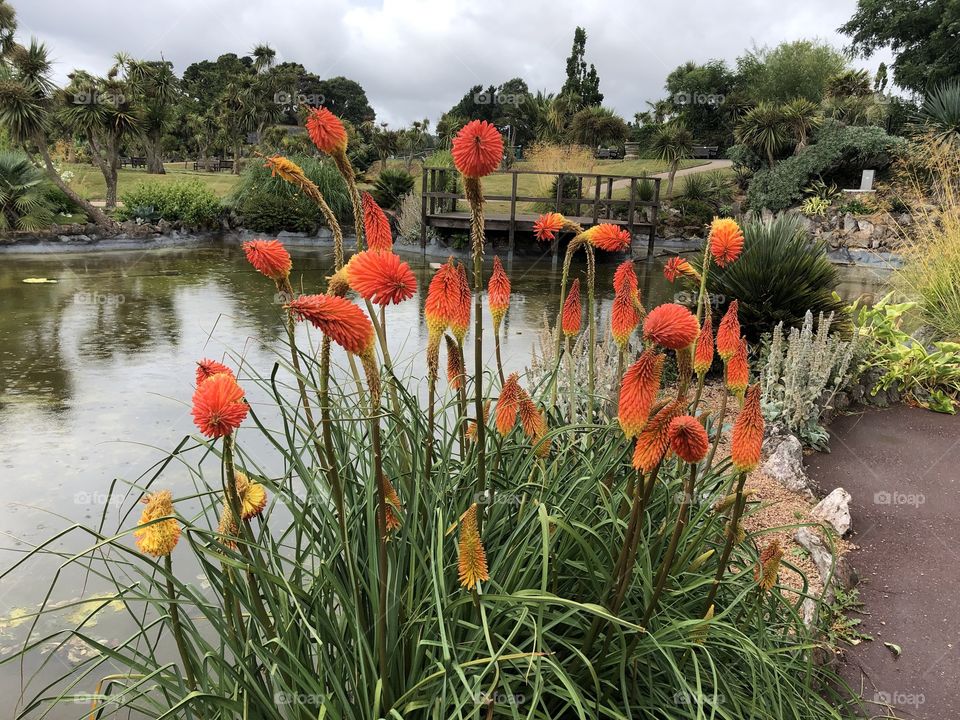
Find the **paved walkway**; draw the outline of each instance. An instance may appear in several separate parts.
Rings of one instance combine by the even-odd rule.
[[[725,159],[715,159],[703,164],[692,167],[679,170],[674,178],[678,179],[688,175],[715,170],[732,167],[732,161]],[[630,180],[622,180],[613,182],[613,190],[619,189],[629,188],[630,184]],[[660,178],[666,182],[669,177],[669,172],[652,173],[648,177],[655,178]],[[665,192],[665,183],[662,186]]]
[[[867,716],[934,719],[960,718],[960,561],[960,418],[903,406],[840,418],[831,425],[831,453],[810,456],[809,473],[825,493],[841,485],[852,494],[853,542],[860,547],[849,555],[861,578],[860,597],[866,607],[861,630],[874,638],[848,650],[843,676],[871,705]],[[899,659],[884,642],[903,648]]]

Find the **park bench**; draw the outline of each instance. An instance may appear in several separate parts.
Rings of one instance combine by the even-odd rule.
[[[694,146],[692,149],[692,157],[696,159],[713,159],[717,157],[719,150],[719,146]]]

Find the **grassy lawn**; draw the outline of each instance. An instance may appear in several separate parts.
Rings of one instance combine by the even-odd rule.
[[[166,175],[152,175],[141,169],[122,168],[118,173],[118,192],[121,197],[125,191],[142,184],[160,183],[167,184],[196,178],[213,190],[218,196],[223,197],[229,194],[236,184],[239,178],[229,173],[196,172],[191,169],[185,171],[183,163],[166,163]],[[63,169],[72,171],[74,176],[70,183],[71,187],[86,200],[104,200],[106,195],[105,182],[99,168],[88,164],[64,164]],[[192,169],[192,162],[187,165]]]

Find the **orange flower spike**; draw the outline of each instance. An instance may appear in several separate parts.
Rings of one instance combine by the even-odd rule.
[[[659,392],[665,356],[648,347],[640,357],[625,373],[621,385],[618,406],[618,420],[628,440],[640,434],[647,422],[651,408]]]
[[[509,278],[505,272],[498,256],[495,255],[493,272],[488,283],[487,294],[488,303],[493,321],[494,332],[498,332],[502,321],[509,307],[511,291],[511,284]]]
[[[686,463],[697,463],[705,457],[709,448],[709,438],[703,425],[695,418],[689,415],[683,415],[673,419],[670,423],[669,430],[670,448]]]
[[[385,476],[381,476],[381,482],[383,486],[383,492],[386,505],[386,530],[388,534],[400,528],[401,524],[399,513],[403,506],[396,490],[390,479]]]
[[[713,363],[714,351],[712,320],[708,309],[696,342],[693,364],[693,368],[697,375],[701,377],[705,375]]]
[[[708,240],[711,255],[718,266],[722,268],[736,261],[742,252],[744,245],[744,237],[741,229],[735,220],[728,218],[714,218],[709,235]]]
[[[769,591],[777,584],[780,565],[784,554],[782,549],[778,540],[774,539],[761,551],[758,563],[754,569],[754,577],[757,584],[762,591]]]
[[[564,227],[566,221],[563,215],[559,213],[552,212],[540,215],[534,223],[533,228],[534,234],[538,241],[553,241]]]
[[[609,252],[620,252],[625,251],[630,248],[631,237],[629,232],[615,224],[607,223],[602,223],[589,229],[585,234],[589,243],[596,248]]]
[[[292,267],[292,261],[288,252],[278,240],[253,240],[242,243],[242,247],[249,262],[258,272],[275,281],[279,281],[288,277]]]
[[[741,336],[741,330],[738,317],[738,301],[734,300],[728,308],[718,327],[716,338],[716,347],[717,353],[724,362],[728,361],[738,349]]]
[[[643,472],[649,472],[661,462],[670,446],[670,422],[684,412],[687,402],[686,398],[681,398],[663,407],[649,422],[637,438],[635,449],[632,462],[634,468]]]
[[[726,382],[728,389],[742,399],[749,382],[748,346],[745,338],[741,338],[737,350],[727,363],[726,368]]]
[[[244,399],[244,392],[231,373],[219,373],[210,377],[197,386],[192,399],[192,414],[195,423],[201,433],[210,438],[217,438],[232,434],[241,424],[249,412],[249,408]]]
[[[528,438],[535,441],[547,433],[547,424],[543,415],[537,407],[528,393],[521,388],[519,402],[518,413],[523,431]]]
[[[521,390],[517,373],[513,373],[507,379],[501,389],[495,411],[495,422],[498,432],[503,436],[508,435],[515,426],[521,397]]]
[[[579,278],[576,278],[572,283],[563,307],[561,318],[561,329],[564,335],[568,337],[578,334],[581,328],[582,316],[582,311]]]
[[[669,259],[664,268],[664,275],[668,281],[673,282],[679,277],[683,276],[700,283],[701,277],[697,270],[685,259],[678,256]]]
[[[699,330],[696,318],[686,307],[673,303],[668,303],[659,306],[650,311],[644,322],[643,331],[644,339],[670,349],[679,350],[687,347],[695,341]]]
[[[391,252],[393,245],[392,235],[389,220],[384,212],[368,192],[363,192],[362,197],[362,203],[365,235],[366,235],[367,250],[374,251]]]
[[[450,387],[455,390],[459,390],[463,385],[465,373],[464,359],[455,340],[448,335],[444,335],[446,341],[447,357],[447,376]]]
[[[306,126],[309,137],[316,147],[326,154],[332,155],[346,151],[348,140],[346,130],[341,120],[326,108],[320,107],[311,110],[306,121]]]
[[[735,468],[742,472],[749,472],[756,468],[760,461],[764,430],[764,422],[760,402],[760,389],[759,384],[754,384],[748,389],[744,405],[734,424],[732,431],[732,440],[731,459]]]
[[[408,264],[391,252],[381,252],[369,250],[354,254],[344,269],[350,287],[365,299],[379,305],[397,304],[412,297],[416,290],[416,279]]]
[[[138,524],[138,529],[133,532],[137,545],[141,552],[157,557],[170,555],[178,542],[181,534],[180,522],[173,517],[174,513],[171,490],[164,490],[144,497],[142,502],[146,503]],[[158,518],[169,518],[164,520]]]
[[[457,134],[452,141],[451,153],[456,166],[463,176],[470,178],[479,178],[494,172],[499,166],[503,158],[503,138],[494,125],[485,121],[473,120],[465,125]]]
[[[613,301],[611,313],[611,333],[616,343],[621,350],[625,349],[632,334],[639,324],[641,319],[637,304],[631,296],[629,288],[624,288],[624,292],[618,292]]]
[[[460,523],[458,574],[461,586],[471,590],[476,586],[477,582],[489,580],[489,574],[486,556],[479,533],[477,515],[478,506],[474,502],[463,516]]]
[[[456,270],[451,261],[443,265],[436,273],[430,283],[425,303],[425,313],[426,321],[430,335],[439,342],[440,335],[448,328],[456,306],[460,298],[460,291],[459,280]]]
[[[300,296],[286,306],[300,319],[308,321],[335,342],[349,352],[362,356],[372,348],[374,341],[374,329],[369,319],[361,309],[345,298],[321,294]]]
[[[477,424],[475,420],[471,420],[468,425],[466,433],[467,437],[470,441],[474,441],[476,438],[477,428]],[[485,427],[489,417],[489,413],[491,404],[490,400],[486,400],[483,407],[483,420]]]
[[[639,287],[638,279],[634,268],[634,264],[632,260],[626,260],[618,266],[614,274],[613,283],[613,287],[615,295],[622,293],[629,295],[638,291]]]
[[[217,361],[209,359],[204,359],[197,362],[196,375],[196,384],[200,385],[203,381],[216,374],[223,373],[234,376],[233,371],[225,365]]]
[[[457,295],[450,319],[450,329],[459,343],[462,343],[469,327],[470,323],[473,298],[472,292],[464,264],[458,264],[456,271]]]

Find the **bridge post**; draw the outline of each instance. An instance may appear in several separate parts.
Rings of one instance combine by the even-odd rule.
[[[508,268],[512,269],[515,245],[516,213],[517,194],[518,182],[518,174],[516,170],[512,170],[512,182],[509,225],[508,232]]]
[[[428,185],[427,181],[428,175],[428,170],[425,164],[422,169],[421,192],[421,236],[420,241],[422,254],[425,256],[427,236],[427,193]]]

